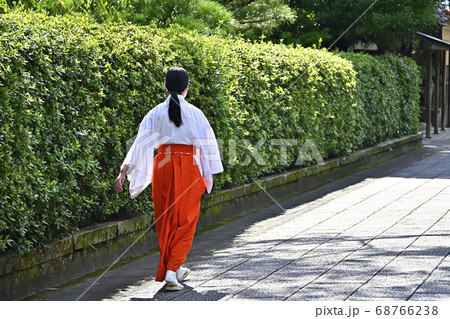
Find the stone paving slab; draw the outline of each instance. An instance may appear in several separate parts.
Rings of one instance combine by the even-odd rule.
[[[164,301],[215,300],[287,300],[291,301],[320,300],[352,301],[377,300],[450,300],[450,201],[450,132],[433,141],[424,140],[425,147],[398,158],[346,177],[304,194],[282,200],[272,206],[196,237],[186,265],[191,268],[191,274],[184,283],[184,290],[177,292],[165,292],[163,283],[155,282],[153,277],[159,257],[155,254],[139,261],[140,270],[145,276],[128,287],[122,287],[104,300]],[[105,281],[139,271],[131,264],[120,270],[111,270]],[[85,283],[73,288],[72,295],[86,287]],[[101,286],[106,284],[104,280],[98,282],[92,290],[101,290]]]
[[[450,300],[450,294],[441,281],[425,281],[429,275],[448,253],[449,247],[445,242],[448,237],[443,220],[448,220],[448,212],[438,196],[446,185],[428,187],[418,183],[405,183],[400,188],[405,192],[396,192],[391,196],[383,196],[389,189],[344,210],[323,220],[325,212],[317,213],[313,210],[307,214],[307,220],[314,220],[317,215],[316,224],[304,229],[298,226],[302,218],[296,218],[296,222],[288,222],[257,236],[249,243],[252,249],[248,250],[245,241],[222,252],[223,260],[212,258],[191,268],[193,272],[185,290],[175,295],[158,291],[162,298],[158,300],[299,300],[365,300],[369,298],[399,300],[406,300],[412,297],[417,287],[421,286],[417,292],[423,300],[434,294],[442,300],[447,293]],[[406,207],[411,203],[412,210],[384,210],[387,205],[381,202],[383,197],[389,202],[397,202],[407,195],[402,194],[419,189],[415,195],[423,200],[405,202]],[[113,300],[129,300],[133,297],[126,294],[111,296]],[[214,272],[203,273],[205,266],[218,269],[223,272],[214,276]],[[282,243],[278,234],[288,235],[296,233]],[[426,235],[432,229],[437,236]],[[345,260],[353,260],[353,267],[344,267],[352,263]],[[397,218],[386,218],[395,213]],[[286,225],[293,230],[288,233]],[[358,269],[367,269],[363,273]],[[333,284],[327,283],[326,277]],[[151,300],[151,295],[145,297]],[[262,243],[258,246],[255,241]]]
[[[137,295],[146,300],[385,300],[450,300],[450,211],[450,147],[441,138],[439,152],[381,177],[367,177],[356,184],[327,195],[329,200],[319,200],[284,209],[284,202],[278,203],[279,214],[249,226],[230,247],[217,251],[214,255],[191,266],[192,273],[186,282],[184,290],[176,293],[166,293],[162,283],[150,283],[110,296],[108,300],[136,300]],[[374,172],[381,173],[371,168],[371,172],[359,172],[360,176],[369,175]]]

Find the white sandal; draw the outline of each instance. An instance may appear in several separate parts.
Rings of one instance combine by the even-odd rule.
[[[178,291],[183,289],[183,285],[179,284],[180,283],[166,282],[167,283],[166,290],[167,291]]]
[[[182,289],[183,289],[183,285],[182,285],[177,281],[176,274],[174,271],[167,270],[165,280],[167,285],[166,286],[166,290],[169,291],[178,291]]]
[[[176,274],[177,281],[180,282],[186,279],[187,277],[190,273],[190,269],[181,266],[177,271]]]

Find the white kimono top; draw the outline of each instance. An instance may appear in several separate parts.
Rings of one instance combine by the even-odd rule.
[[[213,179],[212,175],[222,172],[223,168],[217,143],[214,133],[207,119],[201,110],[194,106],[186,102],[182,95],[178,95],[181,111],[181,116],[183,123],[179,128],[169,120],[168,109],[169,107],[170,95],[165,101],[149,111],[142,121],[136,138],[121,166],[128,165],[127,177],[130,183],[129,187],[131,198],[135,198],[151,183],[153,172],[154,149],[157,149],[160,145],[169,144],[177,144],[194,145],[201,153],[194,155],[209,194],[213,185]]]

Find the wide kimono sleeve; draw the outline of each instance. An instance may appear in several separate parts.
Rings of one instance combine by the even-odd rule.
[[[158,138],[160,134],[153,131],[154,127],[151,112],[149,112],[140,124],[139,130],[136,138],[128,152],[125,159],[122,164],[121,169],[126,165],[128,165],[127,178],[129,182],[129,189],[131,198],[135,198],[137,196],[151,183],[153,172],[154,149],[158,147]]]
[[[223,168],[219,150],[217,141],[213,130],[205,116],[202,113],[201,120],[201,128],[199,134],[200,135],[196,140],[194,144],[200,149],[200,157],[202,169],[203,171],[202,176],[208,193],[210,193],[213,185],[213,174],[221,173],[224,169]]]

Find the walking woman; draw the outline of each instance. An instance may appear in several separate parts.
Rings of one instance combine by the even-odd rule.
[[[126,175],[130,183],[129,189],[132,199],[139,194],[152,182],[152,198],[154,203],[156,227],[160,251],[160,260],[155,281],[166,281],[166,289],[170,291],[183,289],[179,282],[186,278],[190,270],[182,266],[191,247],[200,210],[201,197],[205,190],[211,191],[213,183],[213,175],[223,171],[217,142],[213,131],[203,112],[185,100],[189,87],[189,75],[182,67],[172,67],[167,72],[165,82],[166,89],[170,95],[165,101],[149,111],[141,123],[137,137],[127,154],[116,182],[116,191],[123,192],[123,184]],[[158,154],[154,158],[154,149],[158,149]]]

